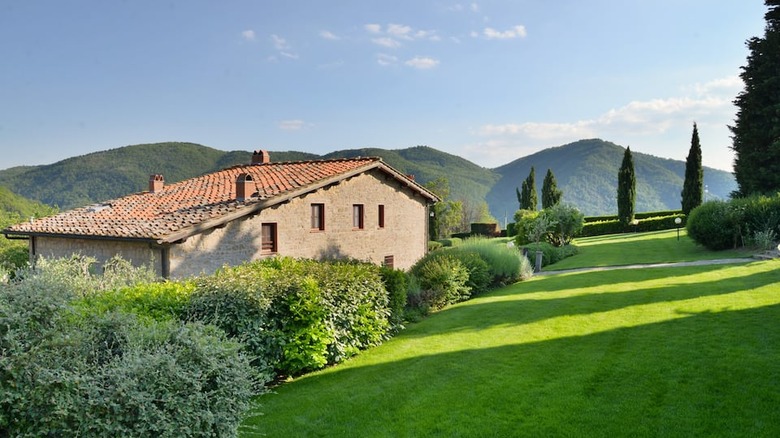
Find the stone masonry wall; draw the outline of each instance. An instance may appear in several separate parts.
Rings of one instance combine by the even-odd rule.
[[[161,253],[159,249],[153,249],[149,243],[143,242],[114,241],[110,240],[79,239],[47,237],[33,237],[35,253],[33,256],[41,256],[49,258],[59,258],[68,257],[77,254],[96,258],[98,263],[102,265],[108,260],[117,255],[131,262],[136,266],[147,266],[152,262],[158,275],[162,275],[161,266]]]
[[[425,200],[380,171],[376,170],[349,179],[278,206],[264,210],[255,216],[234,221],[225,227],[190,237],[182,244],[172,246],[170,252],[171,277],[182,277],[212,272],[224,265],[235,265],[246,261],[272,256],[261,251],[261,223],[276,223],[278,255],[318,259],[333,257],[348,257],[380,264],[389,256],[393,256],[394,268],[407,269],[427,252],[427,210]],[[311,204],[324,204],[325,227],[323,231],[311,229]],[[364,228],[360,230],[353,229],[353,204],[362,204],[364,208]],[[384,205],[385,227],[380,229],[378,221],[379,205]]]

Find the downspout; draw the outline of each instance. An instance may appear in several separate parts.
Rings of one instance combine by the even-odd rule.
[[[166,246],[160,248],[161,270],[161,274],[163,278],[168,279],[170,276],[170,248]]]

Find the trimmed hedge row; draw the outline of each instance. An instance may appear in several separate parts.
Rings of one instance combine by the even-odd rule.
[[[638,219],[636,225],[624,226],[618,219],[595,222],[586,222],[584,225],[580,235],[584,237],[623,233],[630,232],[646,232],[667,230],[679,227],[675,222],[676,217],[681,219],[680,227],[684,227],[686,223],[686,216],[681,213],[672,216],[654,217],[650,217],[642,219]]]
[[[635,219],[639,219],[639,220],[657,217],[676,216],[682,214],[682,210],[669,210],[667,211],[657,211],[651,212],[635,213]],[[594,222],[602,222],[615,220],[619,219],[617,215],[606,215],[604,216],[592,216],[584,218],[585,223]]]

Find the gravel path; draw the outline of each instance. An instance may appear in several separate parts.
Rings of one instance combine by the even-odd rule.
[[[621,269],[634,269],[647,268],[670,267],[692,266],[711,265],[746,263],[757,260],[754,258],[731,258],[727,259],[703,260],[687,262],[660,263],[650,264],[641,264],[618,266],[594,267],[563,270],[557,270],[545,271],[534,273],[534,276],[544,276],[569,273],[612,270]]]

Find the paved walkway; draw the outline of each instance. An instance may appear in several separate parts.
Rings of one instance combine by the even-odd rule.
[[[745,263],[756,261],[756,258],[731,258],[727,259],[703,260],[687,262],[660,263],[650,264],[641,264],[617,266],[593,267],[564,270],[557,270],[545,271],[534,273],[534,276],[543,276],[570,273],[597,271],[603,271],[621,269],[632,269],[647,268],[670,267],[695,266]]]

